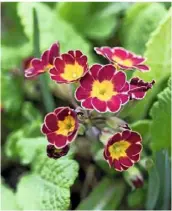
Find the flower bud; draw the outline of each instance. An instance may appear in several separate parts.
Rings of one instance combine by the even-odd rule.
[[[57,149],[54,145],[49,144],[47,147],[47,156],[50,158],[57,159],[61,157],[66,155],[67,154],[69,150],[69,146],[68,145],[61,149]]]
[[[144,185],[144,181],[143,177],[141,173],[137,167],[134,166],[130,168],[124,172],[124,177],[128,183],[132,188],[133,189],[140,188]]]

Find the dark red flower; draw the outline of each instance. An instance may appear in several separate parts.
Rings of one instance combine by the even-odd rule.
[[[130,82],[130,89],[129,93],[130,95],[130,99],[143,99],[145,96],[148,90],[152,88],[152,87],[155,82],[153,79],[152,82],[148,83],[150,82],[145,82],[137,77],[133,78],[132,78]]]
[[[50,158],[57,159],[61,157],[66,155],[67,154],[69,150],[69,146],[67,145],[63,148],[59,149],[57,148],[53,145],[49,144],[48,146],[47,144],[47,156]]]
[[[28,78],[39,75],[48,71],[53,67],[53,63],[55,58],[59,56],[59,49],[60,47],[58,42],[53,44],[52,45],[49,50],[47,50],[41,55],[41,59],[35,58],[31,60],[30,67],[25,70],[25,77]]]
[[[78,129],[79,125],[76,112],[68,107],[60,107],[56,109],[55,108],[54,112],[49,113],[45,116],[44,120],[44,124],[42,126],[42,133],[46,135],[49,142],[51,144],[55,145],[55,147],[59,149],[63,148],[67,145],[74,140],[77,134]]]
[[[87,57],[84,55],[83,55],[81,51],[77,50],[75,51],[70,51],[67,53],[63,54],[59,57],[55,59],[54,63],[54,67],[50,70],[50,75],[52,80],[56,81],[58,83],[71,83],[76,81],[85,75],[88,70]]]
[[[121,133],[117,133],[109,139],[109,140],[104,150],[104,156],[109,165],[114,168],[118,171],[122,171],[126,170],[130,167],[140,159],[140,153],[142,149],[142,145],[141,142],[142,140],[140,135],[136,132],[135,132],[128,130],[126,130]]]
[[[34,57],[32,56],[28,56],[30,57],[25,58],[22,63],[22,66],[24,70],[25,70],[31,67],[31,62]]]
[[[91,68],[89,72],[80,80],[80,85],[76,91],[75,96],[77,100],[82,102],[81,103],[82,107],[88,109],[92,110],[94,109],[98,111],[99,112],[106,112],[108,111],[113,112],[117,112],[120,110],[121,106],[127,103],[129,99],[128,90],[129,92],[129,84],[126,80],[126,76],[124,72],[120,71],[116,71],[116,68],[112,65],[107,65],[103,66],[98,64],[94,64]]]
[[[118,66],[123,69],[138,69],[141,71],[146,72],[144,71],[149,71],[149,67],[148,66],[143,64],[144,61],[145,63],[145,58],[138,56],[131,52],[123,48],[119,47],[109,48],[111,47],[103,47],[97,48],[98,47],[94,48],[97,54],[104,56],[106,58],[116,66]]]

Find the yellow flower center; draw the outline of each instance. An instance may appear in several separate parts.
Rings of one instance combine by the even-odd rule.
[[[67,115],[63,121],[59,120],[57,123],[58,129],[56,132],[56,134],[61,135],[67,136],[71,131],[72,133],[75,128],[75,119],[70,115],[68,115],[68,117]]]
[[[105,80],[101,82],[100,82],[96,80],[96,82],[95,80],[92,86],[91,97],[97,97],[99,100],[106,101],[110,100],[112,97],[113,96],[117,94],[118,93],[114,91],[114,86],[112,82],[107,80]]]
[[[76,62],[74,63],[76,64],[69,64],[65,65],[64,71],[65,72],[61,74],[61,77],[66,80],[70,81],[75,80],[79,78],[83,75],[84,71],[84,68]]]
[[[133,65],[133,63],[131,59],[126,59],[124,60],[119,57],[115,56],[113,58],[114,61],[120,64],[125,66],[132,67]]]
[[[126,151],[131,144],[127,141],[123,140],[120,141],[115,143],[109,147],[109,152],[113,160],[114,159],[119,159],[121,157],[125,157],[126,155]]]
[[[47,64],[42,71],[41,69],[40,72],[46,72],[50,70],[53,66],[54,65],[48,64]]]

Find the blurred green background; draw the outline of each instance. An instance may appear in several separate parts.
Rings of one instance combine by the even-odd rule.
[[[1,87],[1,100],[2,138],[1,142],[2,188],[2,210],[63,210],[67,209],[106,210],[160,209],[165,210],[170,209],[170,175],[171,123],[171,83],[170,79],[171,61],[171,20],[172,10],[170,9],[171,3],[140,3],[118,2],[48,2],[40,3],[12,2],[10,3],[1,3]],[[138,76],[147,81],[156,80],[156,84],[143,101],[139,102],[133,109],[125,108],[120,117],[125,119],[131,125],[132,129],[140,132],[143,138],[144,150],[141,163],[138,167],[144,176],[145,180],[143,188],[132,191],[122,173],[117,173],[109,168],[102,158],[100,151],[101,145],[93,140],[92,145],[81,132],[70,152],[66,158],[55,161],[47,158],[45,151],[46,141],[39,131],[46,112],[42,102],[38,80],[25,80],[24,75],[25,60],[33,56],[33,7],[37,11],[40,34],[40,49],[43,53],[53,42],[60,41],[60,53],[70,50],[79,49],[88,56],[89,65],[96,63],[106,64],[107,60],[95,54],[93,47],[106,46],[121,46],[136,53],[147,57],[147,63],[151,68],[150,73],[133,72],[133,76]],[[58,85],[48,79],[49,86],[57,106],[70,105],[70,100],[68,95],[69,85]]]

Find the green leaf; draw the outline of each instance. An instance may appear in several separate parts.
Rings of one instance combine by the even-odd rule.
[[[17,113],[21,108],[21,107],[23,100],[23,93],[22,84],[22,80],[21,78],[13,77],[12,75],[4,74],[2,75],[1,76],[1,90],[3,90],[2,95],[1,103],[3,107],[6,112],[15,113]]]
[[[16,197],[16,196],[12,190],[10,188],[3,184],[1,184],[1,194],[2,192],[1,198],[2,196],[1,201],[1,210],[20,210],[17,204]]]
[[[20,181],[17,188],[17,199],[18,203],[23,209],[30,210],[67,210],[70,204],[70,187],[74,182],[77,176],[78,172],[78,164],[73,160],[66,158],[61,158],[57,160],[50,159],[45,156],[40,157],[43,159],[37,161],[34,165],[33,169],[33,173],[28,175],[23,176]]]
[[[161,149],[171,149],[171,91],[169,87],[168,87],[158,95],[158,101],[154,103],[151,109],[150,115],[151,115],[153,122],[152,120],[151,131],[151,138],[152,136],[151,142],[151,146],[153,151],[157,151]]]
[[[157,202],[160,190],[160,180],[156,166],[153,166],[149,172],[148,189],[146,204],[146,206],[145,204],[147,210],[153,210],[156,205],[156,201]]]
[[[5,145],[5,151],[7,156],[15,159],[19,157],[21,152],[20,151],[20,145],[22,141],[23,138],[25,142],[25,138],[31,138],[40,137],[41,135],[40,128],[41,124],[40,120],[35,120],[35,121],[25,124],[23,127],[18,130],[11,133],[10,134],[7,138],[7,141]],[[25,151],[27,149],[27,145],[26,147]],[[18,147],[18,143],[19,141],[19,145]],[[25,147],[25,145],[22,146]]]
[[[143,202],[144,204],[145,196],[145,192],[143,188],[138,188],[140,189],[136,189],[128,194],[127,198],[128,206],[131,208],[137,208],[138,210],[139,206],[141,209]]]
[[[82,48],[83,53],[87,54],[89,57],[90,53],[90,44],[85,40],[73,29],[71,25],[67,23],[58,16],[58,14],[55,14],[55,11],[46,5],[42,3],[35,2],[31,3],[27,3],[22,2],[18,3],[18,13],[20,17],[22,25],[23,25],[24,29],[24,31],[29,40],[33,41],[33,19],[32,12],[34,7],[38,13],[38,18],[40,34],[40,47],[41,51],[43,51],[48,48],[49,48],[52,43],[57,41],[58,40],[60,42],[61,46],[61,52],[65,52],[72,49]]]
[[[61,14],[59,15],[65,20],[72,24],[79,32],[85,34],[83,35],[93,39],[106,39],[113,33],[117,26],[117,19],[116,15],[120,12],[128,8],[129,4],[119,3],[113,3],[109,2],[107,3],[103,2],[99,2],[98,4],[95,2],[61,2],[57,4],[57,14]]]
[[[143,54],[145,50],[145,45],[149,38],[151,33],[152,32],[156,29],[159,23],[166,13],[166,10],[163,4],[159,3],[136,3],[128,10],[124,19],[122,27],[122,42],[125,48],[126,48],[135,52],[139,54]]]
[[[171,189],[171,165],[169,157],[167,150],[162,150],[156,153],[156,162],[157,170],[159,174],[160,182],[160,190],[159,197],[157,201],[156,208],[162,210],[168,210],[169,208],[170,201]]]
[[[99,183],[93,190],[86,199],[83,200],[79,205],[76,210],[115,210],[119,205],[124,195],[125,189],[125,184],[120,180],[116,180],[105,177],[99,182]]]
[[[135,72],[133,76],[135,77],[139,77],[144,80],[147,81],[155,80],[156,82],[152,89],[148,91],[148,92],[145,98],[139,102],[137,104],[130,115],[133,120],[139,119],[145,117],[149,109],[152,102],[157,95],[161,90],[161,83],[169,77],[171,69],[171,32],[169,29],[171,28],[171,22],[172,10],[170,10],[158,27],[151,35],[151,36],[146,46],[145,56],[147,59],[147,63],[150,67],[151,68],[150,72],[144,73],[142,73],[138,71]],[[163,49],[162,51],[162,47],[163,45]]]

